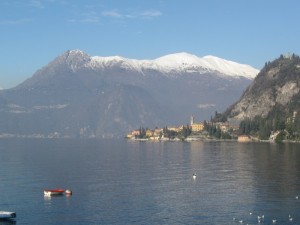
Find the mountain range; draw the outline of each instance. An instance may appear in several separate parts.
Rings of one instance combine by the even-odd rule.
[[[237,100],[259,71],[253,67],[212,56],[199,57],[186,53],[179,53],[167,55],[153,60],[141,60],[129,59],[118,56],[107,57],[91,56],[80,50],[69,50],[56,58],[47,65],[40,69],[31,77],[14,88],[0,91],[0,136],[46,137],[113,137],[122,136],[126,131],[142,127],[159,127],[170,125],[187,124],[192,113],[198,120],[209,119],[215,111],[221,111]]]

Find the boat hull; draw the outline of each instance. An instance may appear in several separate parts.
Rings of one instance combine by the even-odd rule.
[[[0,219],[9,219],[16,218],[16,214],[17,213],[13,212],[0,211]]]
[[[50,196],[63,195],[64,194],[64,190],[60,189],[56,189],[54,190],[44,190],[44,195],[46,196]]]

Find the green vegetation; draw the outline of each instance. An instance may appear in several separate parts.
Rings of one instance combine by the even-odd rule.
[[[225,132],[226,131],[222,131],[219,124],[221,123],[219,122],[213,122],[217,120],[216,119],[212,119],[210,123],[206,123],[208,122],[204,121],[204,129],[208,135],[210,137],[218,139],[232,139],[234,135],[233,134],[233,130],[232,128]],[[216,115],[221,115],[217,113],[216,111]]]
[[[163,136],[166,138],[173,139],[177,138],[181,140],[183,140],[192,134],[192,130],[191,130],[190,126],[186,125],[188,126],[183,126],[181,130],[180,128],[180,131],[169,130],[167,127],[163,128]]]
[[[137,135],[136,139],[137,138],[142,139],[147,138],[146,135],[146,129],[142,127],[140,127],[139,132],[141,134]]]
[[[275,139],[276,142],[280,142],[284,140],[300,140],[300,101],[299,103],[300,96],[300,92],[292,97],[286,106],[276,103],[266,117],[257,116],[252,119],[246,119],[240,122],[239,134],[244,134],[256,136],[260,139],[265,140],[269,139],[270,135],[276,134]],[[276,93],[275,88],[284,86],[288,82],[292,81],[299,85],[300,79],[300,58],[294,54],[282,55],[277,59],[272,62],[266,62],[265,67],[263,68],[255,81],[257,85],[253,86],[252,89],[253,97],[260,95],[266,91],[264,90],[270,90],[274,93]],[[265,78],[270,70],[277,71],[272,77]],[[276,98],[276,94],[274,94],[274,98]]]
[[[253,120],[248,119],[241,121],[239,128],[239,134],[245,134],[255,136],[262,140],[266,140],[269,139],[270,135],[278,130],[280,132],[277,136],[275,140],[277,141],[281,141],[285,139],[288,140],[295,140],[300,141],[300,115],[297,113],[298,111],[289,112],[290,110],[286,113],[282,110],[281,110],[276,107],[275,106],[265,119],[260,116],[256,116]]]
[[[284,131],[280,131],[278,135],[276,136],[275,141],[277,143],[278,143],[282,142],[285,138],[285,132]]]

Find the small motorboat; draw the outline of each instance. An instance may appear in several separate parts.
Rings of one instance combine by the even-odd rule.
[[[44,190],[44,195],[47,196],[52,196],[63,195],[65,191],[62,189],[54,189],[50,190]]]
[[[16,214],[17,213],[13,212],[0,211],[0,219],[9,219],[16,218]]]

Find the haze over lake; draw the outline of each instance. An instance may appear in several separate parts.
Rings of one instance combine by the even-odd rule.
[[[0,221],[0,224],[42,224],[46,225],[69,224],[205,224],[239,224],[239,219],[249,224],[257,224],[257,215],[265,215],[264,224],[272,224],[272,219],[276,219],[278,224],[299,224],[300,200],[295,199],[300,193],[300,155],[299,144],[242,143],[232,142],[140,142],[121,140],[31,139],[0,139],[0,210],[17,212],[16,221]],[[65,196],[44,198],[43,190],[55,188],[72,189],[74,194],[70,197]],[[289,221],[289,215],[293,216],[293,221]],[[196,180],[191,176],[197,174]]]

